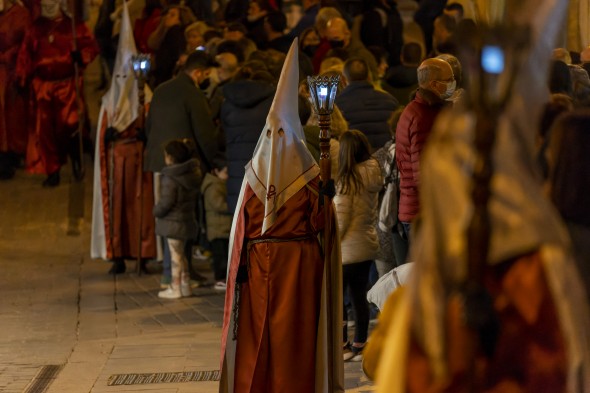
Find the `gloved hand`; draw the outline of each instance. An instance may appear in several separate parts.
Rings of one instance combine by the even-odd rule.
[[[323,204],[324,196],[327,196],[330,200],[333,199],[336,194],[335,184],[333,179],[331,179],[324,185],[324,181],[320,181],[319,185],[319,189],[320,205],[322,205]]]
[[[108,127],[105,131],[104,138],[104,142],[105,146],[112,142],[116,141],[119,137],[119,133],[116,129],[112,127]]]
[[[77,64],[80,67],[84,67],[84,63],[83,61],[81,52],[78,50],[74,51],[72,51],[70,52],[73,64]]]

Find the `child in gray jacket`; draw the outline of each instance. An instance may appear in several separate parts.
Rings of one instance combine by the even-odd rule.
[[[172,273],[171,285],[157,295],[161,298],[174,299],[191,296],[190,279],[188,268],[188,261],[184,253],[185,242],[196,237],[198,230],[198,226],[195,213],[200,184],[202,179],[198,159],[194,158],[194,147],[192,143],[179,140],[172,140],[164,148],[166,166],[161,170],[160,199],[154,207],[153,213],[156,218],[156,234],[166,238],[171,253]]]

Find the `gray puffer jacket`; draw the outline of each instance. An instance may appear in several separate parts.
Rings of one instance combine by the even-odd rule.
[[[154,207],[153,212],[156,219],[156,234],[168,238],[187,240],[196,238],[198,233],[198,226],[196,218],[196,208],[199,192],[199,188],[202,178],[199,166],[198,160],[192,159],[184,163],[171,165],[163,168],[161,172],[162,176],[160,186],[160,199]]]

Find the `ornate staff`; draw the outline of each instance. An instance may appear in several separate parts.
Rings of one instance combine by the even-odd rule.
[[[320,155],[320,173],[321,187],[328,187],[330,183],[333,187],[331,176],[330,141],[331,137],[330,128],[335,96],[340,76],[317,76],[308,78],[308,83],[314,109],[318,116],[320,131],[319,137]],[[332,202],[330,196],[321,193],[321,201],[324,205],[325,220],[324,235],[324,259],[326,275],[326,299],[328,307],[327,314],[328,342],[328,392],[334,392],[334,374],[335,370],[334,359],[334,351],[335,347],[334,338],[331,334],[334,330],[336,324],[341,321],[334,321],[332,307],[342,307],[339,305],[335,305],[332,293],[333,284],[332,279],[333,269],[331,256],[332,252],[332,244],[330,240],[332,235],[332,229],[331,225],[332,219],[330,206]]]
[[[483,27],[478,35],[470,37],[466,42],[471,48],[464,47],[477,57],[476,67],[470,80],[470,87],[473,93],[470,105],[476,117],[474,140],[476,156],[473,170],[471,199],[473,204],[473,213],[467,232],[467,253],[468,273],[462,289],[464,300],[464,316],[466,324],[476,335],[478,339],[474,344],[470,353],[471,377],[475,377],[475,358],[479,347],[487,357],[493,356],[500,327],[496,317],[491,296],[486,292],[484,282],[485,270],[488,265],[491,225],[488,207],[491,194],[491,182],[494,170],[493,165],[493,152],[499,120],[511,96],[521,60],[520,56],[528,44],[529,30],[525,27],[505,24],[491,27]],[[477,391],[477,387],[471,383],[470,391]]]
[[[138,249],[136,269],[138,275],[141,275],[142,241],[143,211],[143,156],[144,144],[143,137],[145,134],[144,130],[145,124],[145,82],[149,73],[151,66],[150,58],[149,54],[139,54],[132,57],[133,70],[137,79],[138,87],[138,103],[139,107],[138,116],[136,124],[137,136],[137,141],[142,144],[139,162],[139,173],[138,177],[140,182],[139,189],[139,207],[138,244]]]

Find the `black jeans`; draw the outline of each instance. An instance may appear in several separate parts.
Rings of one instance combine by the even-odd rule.
[[[369,319],[369,304],[366,299],[367,293],[367,284],[370,270],[373,260],[343,265],[343,291],[348,291],[349,297],[355,312],[355,324],[354,343],[365,343],[368,335]],[[343,338],[346,342],[348,338],[348,333],[346,321],[344,321],[343,328]],[[344,319],[346,319],[346,311],[344,308]]]
[[[217,238],[210,242],[212,254],[214,275],[216,281],[226,281],[227,269],[228,257],[229,239]]]

